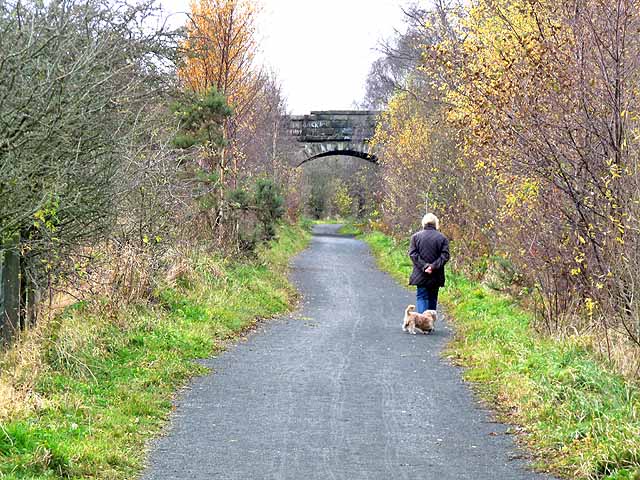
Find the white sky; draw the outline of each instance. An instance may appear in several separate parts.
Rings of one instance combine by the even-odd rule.
[[[263,10],[258,32],[265,66],[276,73],[282,84],[289,108],[294,115],[308,113],[312,110],[351,109],[355,102],[363,100],[366,78],[371,64],[379,55],[375,50],[379,41],[392,35],[395,28],[403,28],[401,6],[407,2],[401,0],[259,0]],[[160,0],[167,12],[179,12],[189,10],[189,0]]]

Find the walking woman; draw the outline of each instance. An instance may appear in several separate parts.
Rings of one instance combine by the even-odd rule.
[[[412,235],[408,254],[413,264],[413,270],[408,284],[417,286],[416,300],[417,312],[422,313],[427,310],[437,310],[438,289],[445,285],[445,276],[444,267],[450,257],[448,239],[439,231],[439,220],[433,213],[427,213],[422,220],[422,230]]]

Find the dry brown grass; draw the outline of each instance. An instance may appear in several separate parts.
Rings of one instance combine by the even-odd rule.
[[[35,392],[35,383],[46,366],[43,357],[44,348],[43,347],[44,339],[42,332],[46,325],[45,321],[20,336],[13,346],[4,352],[0,353],[0,422],[16,415],[23,415],[36,410],[45,406],[46,401]]]
[[[635,343],[631,341],[626,333],[611,328],[606,331],[603,329],[596,330],[589,336],[590,344],[595,352],[605,361],[610,362],[613,368],[630,380],[635,381],[640,380],[640,347]]]
[[[60,314],[72,305],[83,299],[101,299],[99,309],[105,321],[116,323],[123,322],[121,316],[116,314],[123,306],[147,300],[158,282],[173,285],[180,278],[194,278],[193,268],[188,260],[189,253],[173,250],[161,262],[150,255],[133,248],[115,249],[113,245],[97,247],[91,251],[85,250],[78,256],[84,259],[98,259],[90,266],[78,263],[81,274],[57,287],[57,293],[52,293],[38,305],[38,324],[27,331],[21,332],[13,345],[0,354],[0,422],[16,416],[23,416],[45,407],[48,401],[36,393],[35,384],[51,363],[59,363],[73,366],[88,376],[92,375],[90,366],[81,364],[73,354],[82,348],[82,343],[92,340],[91,326],[75,321],[71,318],[61,319]],[[169,268],[159,268],[160,262]],[[220,276],[224,272],[212,272]],[[52,341],[52,333],[55,329],[55,335]],[[97,309],[98,305],[94,304],[92,308]]]
[[[68,307],[78,301],[76,297],[63,293],[59,293],[38,305],[38,324],[20,334],[12,346],[0,353],[0,422],[12,417],[25,415],[47,406],[47,400],[36,392],[36,382],[49,367],[52,361],[59,360],[65,357],[69,358],[90,335],[91,326],[63,319],[59,315]],[[56,330],[55,339],[52,339],[52,330]],[[47,354],[51,358],[44,358]]]
[[[627,379],[634,382],[640,381],[640,347],[632,341],[622,327],[617,327],[601,320],[597,321],[580,314],[575,308],[573,313],[564,315],[554,323],[551,330],[547,322],[537,321],[536,328],[541,335],[564,341],[568,340],[574,343],[578,343],[593,352],[600,362],[607,366],[609,370],[614,371],[622,375]]]

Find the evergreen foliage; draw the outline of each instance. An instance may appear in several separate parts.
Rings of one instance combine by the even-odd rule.
[[[178,102],[173,105],[172,110],[180,121],[180,133],[174,138],[173,143],[177,148],[189,148],[195,145],[200,145],[213,151],[226,144],[222,128],[224,120],[234,113],[223,95],[219,94],[213,86],[203,95],[192,94],[189,101]]]
[[[271,239],[275,234],[275,227],[277,223],[284,215],[284,199],[280,190],[271,179],[265,178],[261,178],[256,181],[254,189],[254,198],[256,215],[258,220],[262,226],[262,237],[267,240]]]

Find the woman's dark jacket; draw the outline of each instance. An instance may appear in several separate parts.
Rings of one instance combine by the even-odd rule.
[[[409,255],[414,265],[412,273],[409,280],[409,284],[421,287],[440,287],[445,285],[445,279],[444,266],[450,257],[448,239],[431,225],[427,225],[423,230],[412,235],[410,242]],[[425,268],[430,264],[433,270],[431,274],[426,273]]]

